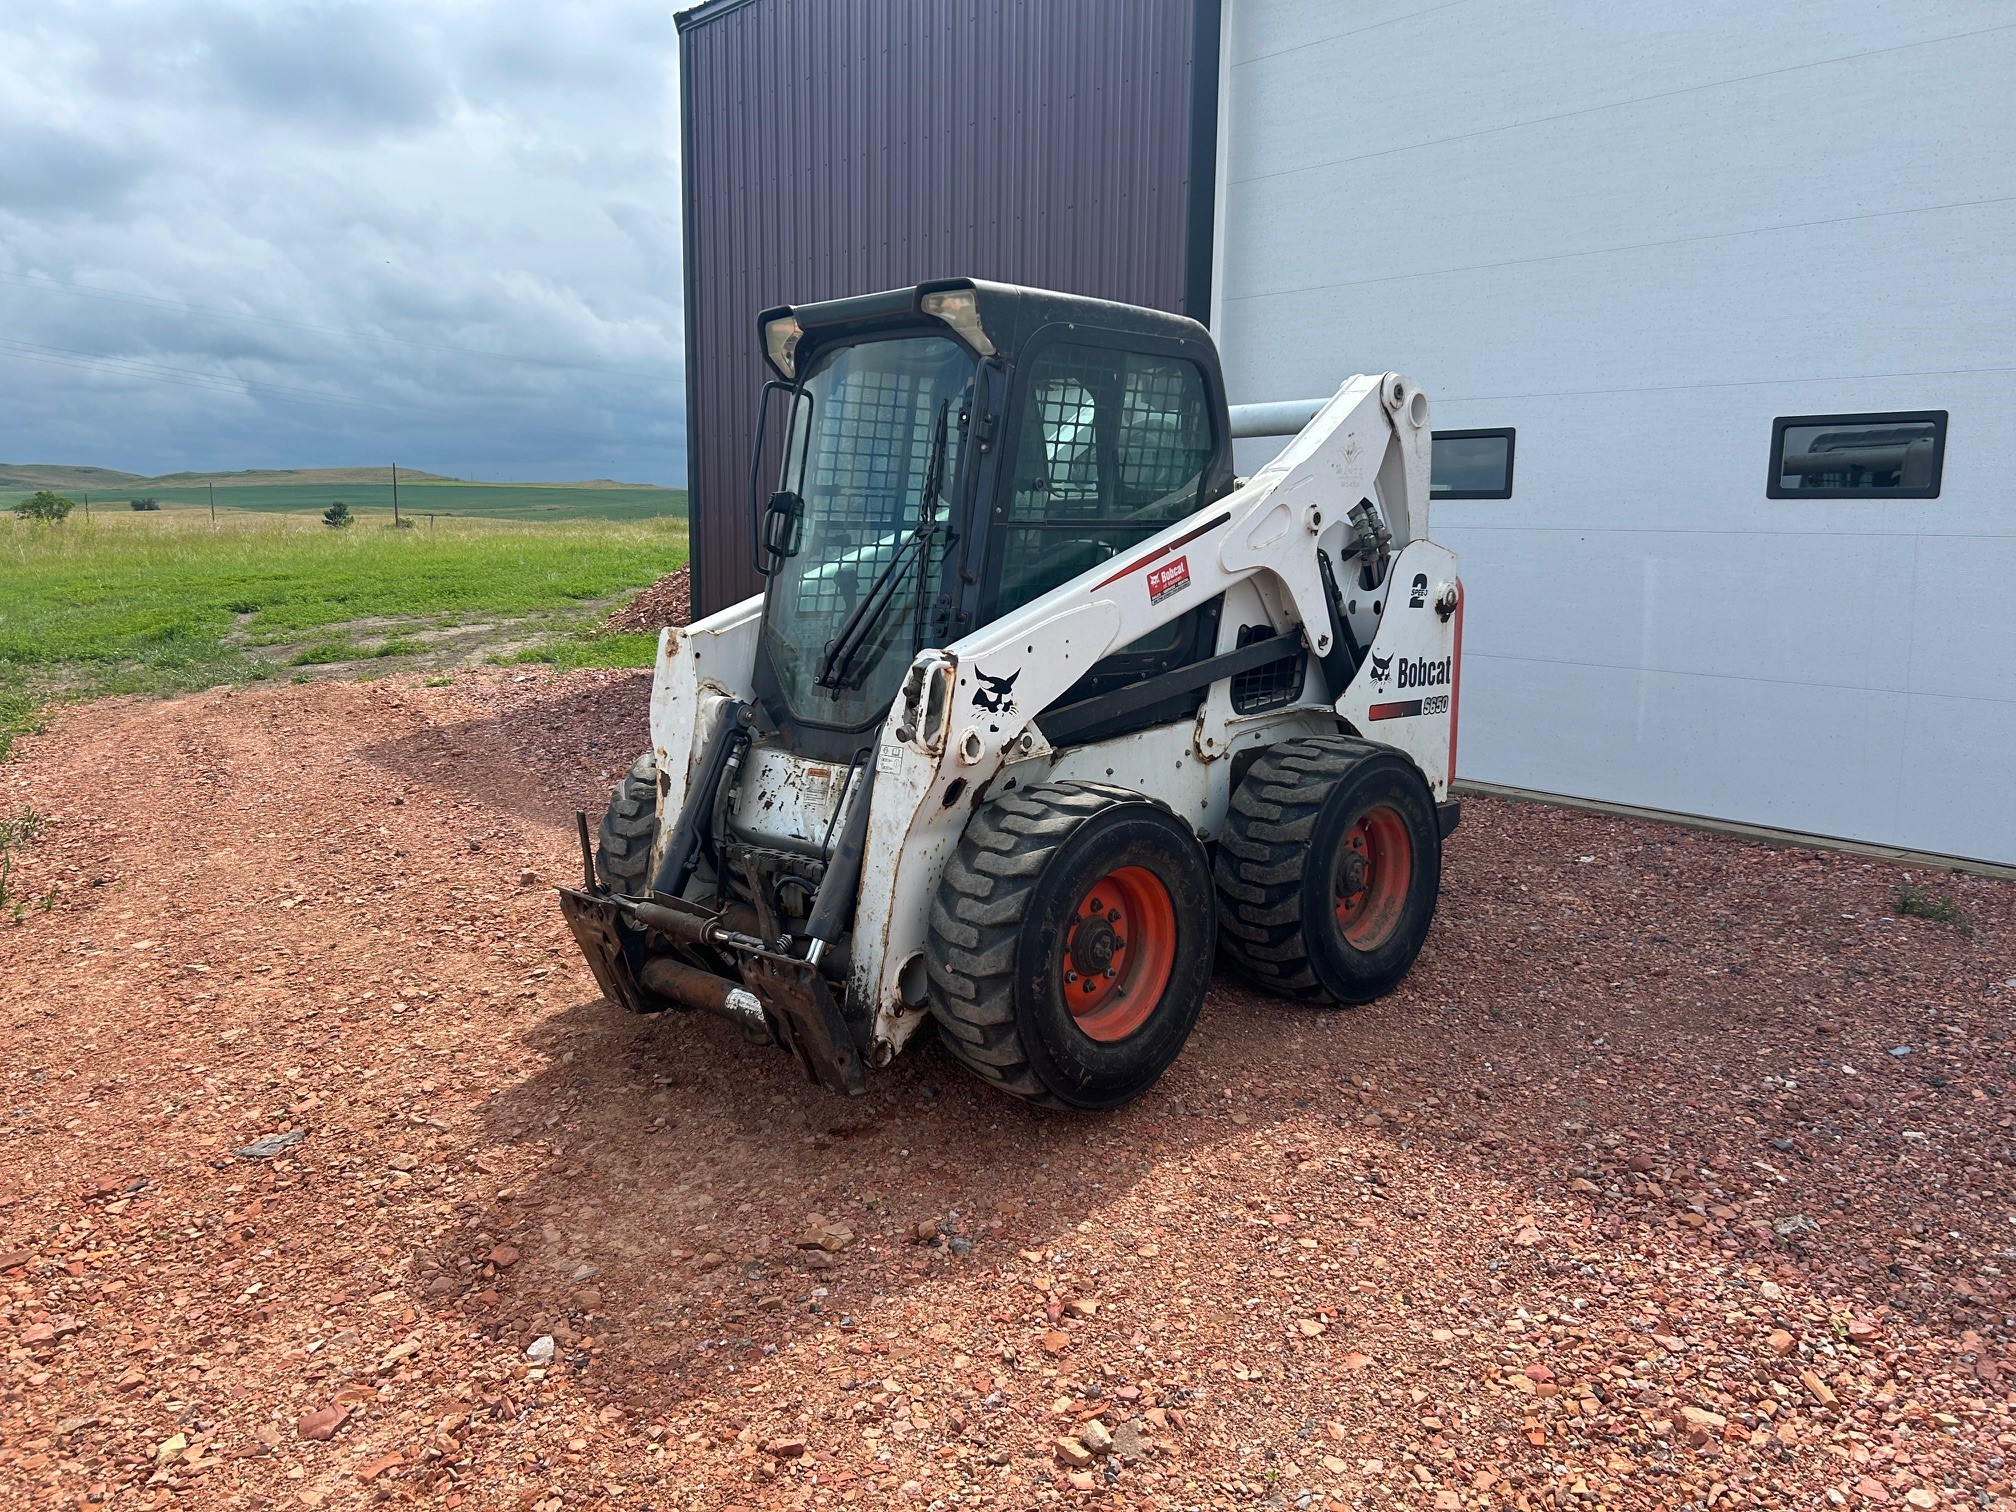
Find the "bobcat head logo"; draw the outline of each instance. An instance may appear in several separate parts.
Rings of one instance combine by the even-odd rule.
[[[1371,674],[1374,682],[1381,683],[1386,681],[1390,673],[1391,662],[1393,658],[1392,652],[1383,657],[1375,655],[1371,657]]]
[[[1019,669],[1005,677],[995,677],[975,671],[978,683],[973,696],[973,703],[976,709],[992,713],[1007,713],[1014,709],[1012,690],[1021,673]]]

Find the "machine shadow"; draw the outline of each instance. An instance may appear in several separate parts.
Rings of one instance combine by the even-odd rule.
[[[524,1037],[525,1051],[544,1068],[492,1098],[468,1158],[513,1172],[505,1193],[474,1223],[467,1253],[435,1257],[473,1325],[521,1348],[551,1334],[561,1367],[588,1370],[630,1412],[647,1416],[733,1389],[765,1357],[821,1337],[840,1355],[888,1350],[893,1323],[955,1273],[997,1265],[1073,1238],[1175,1148],[1191,1159],[1233,1135],[1246,1142],[1311,1099],[1242,1102],[1214,1080],[1225,1057],[1208,1025],[1149,1097],[1112,1114],[1089,1116],[1035,1109],[982,1086],[940,1049],[928,1025],[895,1064],[871,1075],[868,1095],[844,1100],[808,1083],[783,1052],[749,1047],[728,1023],[699,1014],[640,1020],[597,998],[546,1017]],[[1029,1317],[1028,1350],[1039,1349],[1041,1297],[1006,1304]],[[807,1230],[823,1222],[834,1249],[814,1247]],[[1293,1021],[1282,1012],[1274,1036],[1284,1054]],[[517,1256],[505,1267],[490,1259],[505,1245]],[[1239,1013],[1249,1053],[1253,1013]]]
[[[1543,1296],[1571,1261],[1513,1241],[1528,1216],[1590,1255],[1687,1250],[1785,1279],[1853,1275],[1869,1299],[1941,1331],[1988,1326],[1982,1302],[1941,1285],[1900,1235],[1925,1234],[1915,1186],[1869,1186],[1858,1113],[1805,1091],[1774,1090],[1758,1081],[1759,1054],[1842,1034],[1834,1008],[1787,1001],[1780,984],[1743,975],[1675,983],[1699,965],[1697,940],[1598,924],[1574,945],[1603,976],[1640,971],[1661,985],[1622,1018],[1609,994],[1574,990],[1575,956],[1544,972],[1525,965],[1531,909],[1503,906],[1533,869],[1523,859],[1569,822],[1548,811],[1506,808],[1478,816],[1524,845],[1456,857],[1423,960],[1390,998],[1346,1014],[1274,1000],[1219,978],[1186,1053],[1146,1097],[1099,1118],[1049,1113],[1003,1097],[966,1076],[928,1034],[849,1101],[811,1087],[782,1053],[747,1047],[727,1023],[699,1015],[639,1021],[596,999],[546,1015],[521,1040],[535,1071],[484,1104],[469,1159],[508,1174],[499,1200],[467,1215],[464,1245],[426,1285],[456,1291],[465,1322],[516,1352],[551,1335],[554,1363],[638,1423],[700,1405],[711,1414],[805,1392],[821,1372],[841,1383],[947,1368],[975,1377],[1031,1364],[1080,1381],[1133,1360],[1124,1334],[1047,1356],[1044,1295],[1028,1283],[1062,1249],[1213,1248],[1204,1229],[1267,1222],[1282,1163],[1327,1156],[1340,1181],[1377,1180],[1394,1228],[1378,1259],[1403,1279],[1425,1263],[1403,1237],[1408,1222],[1446,1211],[1465,1226],[1454,1241],[1499,1258],[1474,1284]],[[1740,845],[1715,837],[1635,835],[1617,822],[1600,828],[1649,847],[1662,869],[1633,872],[1682,897],[1705,869],[1742,897],[1778,885]],[[1934,1131],[1922,1180],[1943,1187],[1978,1155],[1969,1102],[1931,1074],[1899,1083],[1916,1127]],[[1859,983],[1862,991],[1923,990],[1969,967],[1958,940]],[[1796,1196],[1748,1176],[1759,1158],[1797,1170]],[[1825,1240],[1772,1226],[1788,1212],[1825,1215]],[[1759,909],[1754,932],[1718,950],[1766,949],[1778,929]]]

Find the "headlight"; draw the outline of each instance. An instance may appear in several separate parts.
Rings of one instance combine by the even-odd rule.
[[[923,313],[943,320],[982,357],[993,356],[996,349],[982,327],[977,310],[977,297],[972,289],[935,290],[922,296],[919,306]]]
[[[795,350],[804,333],[794,314],[787,314],[771,320],[764,325],[763,332],[767,356],[773,367],[786,377],[795,379]]]

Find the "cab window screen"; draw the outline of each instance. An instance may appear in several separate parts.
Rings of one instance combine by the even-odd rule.
[[[1007,612],[1193,512],[1214,444],[1203,374],[1185,359],[1061,344],[1046,348],[1033,362],[1027,383],[995,612]]]
[[[1820,416],[1781,417],[1774,422],[1769,498],[1936,498],[1939,493],[1948,413],[1942,411]]]

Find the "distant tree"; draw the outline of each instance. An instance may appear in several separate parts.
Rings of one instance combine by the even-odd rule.
[[[351,523],[352,515],[348,505],[342,501],[336,501],[323,512],[324,524],[332,528],[345,528]]]
[[[151,511],[158,511],[161,507],[158,500],[150,495],[129,500],[130,508],[134,511],[146,512]]]
[[[63,520],[76,506],[75,500],[44,488],[13,506],[14,513],[23,518],[36,521],[53,523]]]

